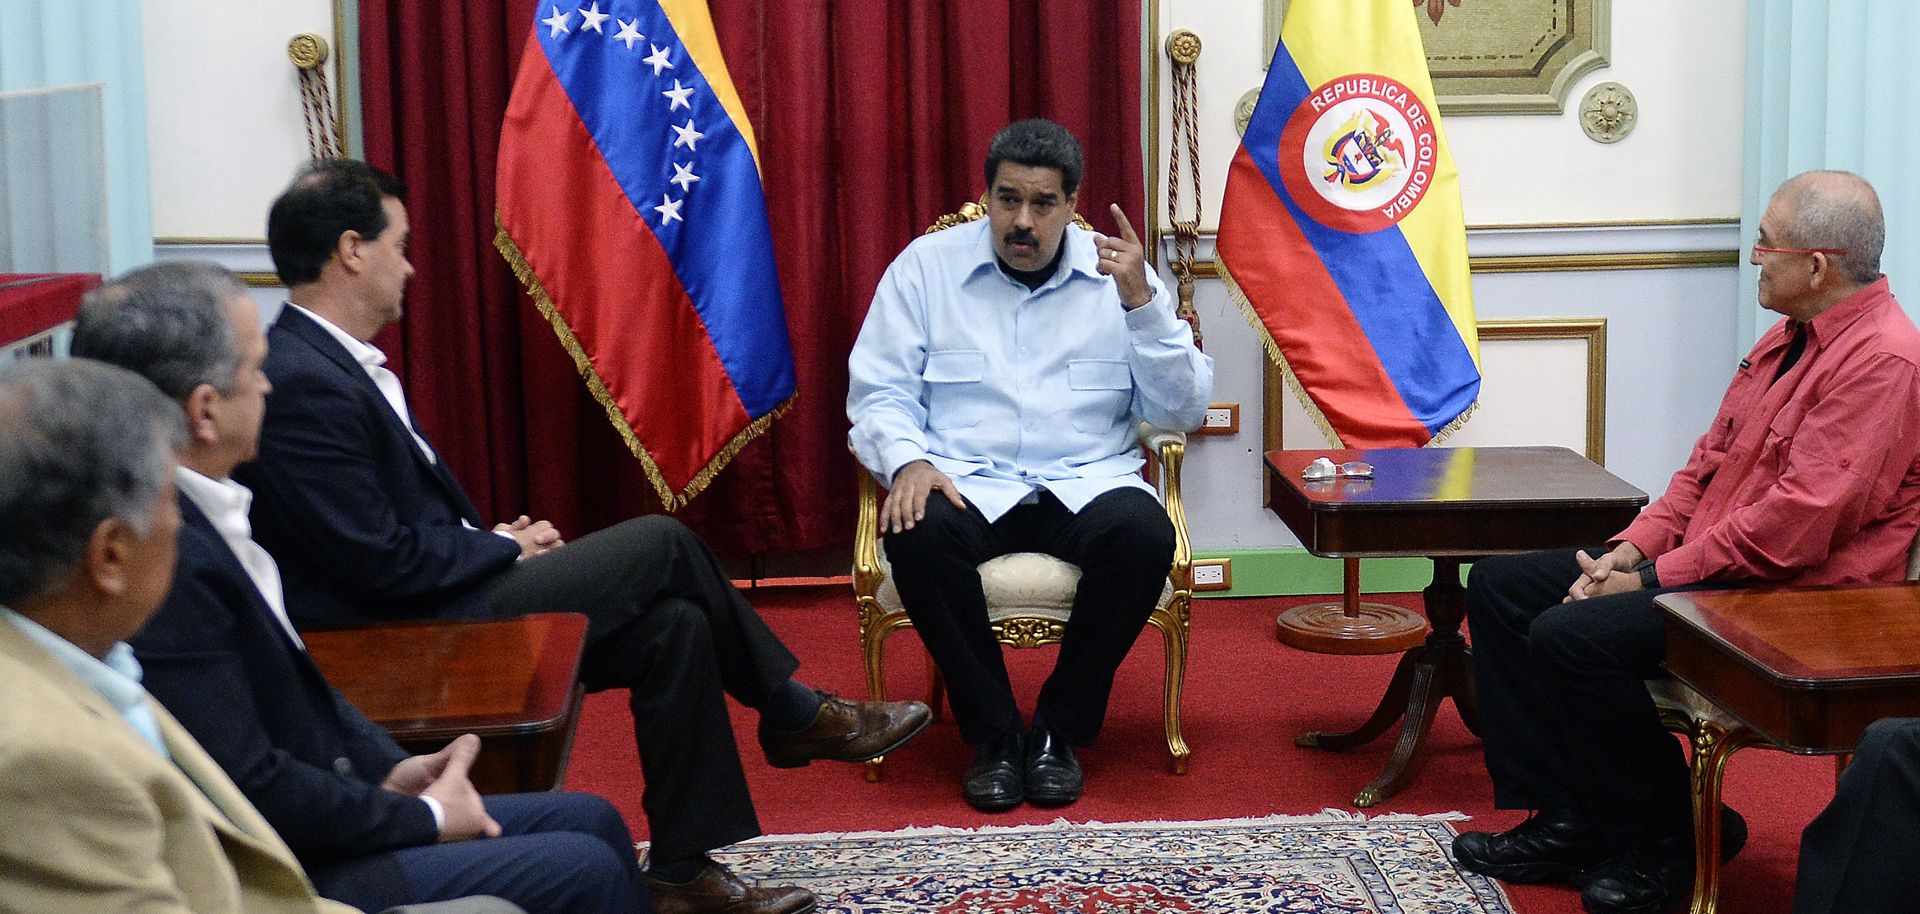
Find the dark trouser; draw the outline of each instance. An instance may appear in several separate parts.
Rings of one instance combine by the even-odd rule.
[[[1653,597],[1673,589],[1642,590],[1562,604],[1561,600],[1581,572],[1571,549],[1485,559],[1472,566],[1466,597],[1485,756],[1499,808],[1570,809],[1592,822],[1615,850],[1622,851],[1668,836],[1692,832],[1688,771],[1682,747],[1663,728],[1643,680],[1663,675],[1664,623]],[[1605,548],[1588,548],[1588,555],[1599,556]]]
[[[1920,910],[1920,868],[1916,868],[1916,848],[1920,848],[1920,718],[1878,720],[1865,731],[1852,763],[1841,776],[1833,802],[1804,830],[1793,907],[1794,914],[1852,914],[1856,912],[1895,912]]]
[[[598,796],[573,793],[537,793],[492,796],[484,799],[489,813],[503,828],[501,837],[418,846],[308,868],[318,894],[371,912],[390,906],[443,900],[472,895],[491,895],[511,901],[532,914],[642,914],[650,909],[637,865],[633,842],[617,810]],[[401,879],[389,878],[396,867]]]
[[[731,583],[703,542],[680,522],[656,515],[628,520],[517,564],[488,585],[488,602],[503,615],[562,610],[585,614],[590,621],[580,680],[590,691],[627,688],[645,785],[643,799],[655,855],[661,860],[683,860],[760,834],[724,699],[727,694],[756,709],[793,674],[799,664]]]
[[[937,493],[928,499],[925,518],[910,530],[886,536],[885,547],[904,606],[924,644],[948,681],[950,701],[964,741],[977,744],[1021,728],[1022,722],[999,644],[991,632],[978,564],[1014,552],[1043,552],[1079,566],[1082,573],[1057,661],[1038,698],[1033,718],[1075,745],[1090,745],[1101,730],[1115,673],[1155,608],[1171,564],[1175,534],[1165,509],[1151,493],[1126,487],[1101,494],[1076,513],[1043,490],[1037,503],[1018,505],[991,524],[975,506],[958,509]]]

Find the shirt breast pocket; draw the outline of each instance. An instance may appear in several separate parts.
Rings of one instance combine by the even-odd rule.
[[[985,352],[977,350],[942,350],[929,352],[922,375],[925,383],[929,426],[938,429],[965,428],[980,424],[985,405],[982,388],[986,366]]]
[[[1131,404],[1132,382],[1130,367],[1125,359],[1073,359],[1068,362],[1068,381],[1073,425],[1080,431],[1103,431],[1111,427],[1115,421],[1124,417]]]

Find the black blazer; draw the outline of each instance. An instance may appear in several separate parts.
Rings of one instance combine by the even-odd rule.
[[[433,815],[423,801],[383,790],[378,785],[408,753],[331,688],[306,653],[293,644],[236,557],[196,505],[182,493],[178,560],[172,589],[160,610],[131,642],[144,669],[144,684],[205,748],[304,863],[310,866],[438,840]]]
[[[270,329],[265,371],[274,388],[267,401],[259,457],[234,475],[256,493],[252,515],[255,537],[281,565],[288,607],[301,627],[354,625],[395,618],[482,617],[490,614],[480,589],[485,582],[514,563],[521,551],[514,541],[491,532],[467,496],[441,463],[428,460],[363,368],[318,323],[289,306]]]

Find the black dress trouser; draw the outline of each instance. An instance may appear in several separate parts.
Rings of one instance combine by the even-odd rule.
[[[1851,764],[1840,777],[1834,800],[1803,832],[1793,906],[1793,914],[1854,914],[1858,912],[1920,912],[1920,867],[1916,867],[1916,848],[1920,848],[1920,718],[1890,718],[1877,721],[1865,731]]]
[[[928,498],[924,519],[907,531],[886,535],[885,548],[904,607],[927,649],[947,680],[949,698],[964,741],[977,744],[1021,729],[1022,723],[999,644],[992,634],[978,564],[1014,552],[1043,552],[1078,566],[1082,571],[1058,658],[1038,697],[1033,718],[1076,746],[1091,745],[1103,723],[1115,673],[1146,624],[1163,589],[1173,556],[1174,530],[1165,509],[1152,494],[1132,487],[1105,492],[1074,513],[1044,489],[1035,503],[1017,505],[992,523],[973,504],[958,510],[939,492]]]
[[[571,542],[557,550],[518,562],[487,585],[487,602],[503,616],[548,611],[579,612],[590,619],[580,679],[589,691],[627,688],[645,786],[642,799],[656,858],[682,861],[760,834],[724,697],[730,694],[747,707],[758,708],[793,675],[799,664],[727,577],[703,541],[680,522],[660,515],[634,518]]]
[[[1663,675],[1664,622],[1653,598],[1676,588],[1634,591],[1562,604],[1580,570],[1571,549],[1489,558],[1473,564],[1466,597],[1484,750],[1498,808],[1571,810],[1595,825],[1618,853],[1667,837],[1692,833],[1687,759],[1675,737],[1663,729],[1644,680]],[[1584,551],[1596,557],[1606,550],[1598,546]]]

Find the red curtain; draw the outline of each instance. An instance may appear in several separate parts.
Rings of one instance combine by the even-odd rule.
[[[846,357],[880,275],[902,246],[939,215],[983,194],[982,160],[991,135],[1012,118],[1042,116],[1057,119],[1084,141],[1088,159],[1079,208],[1100,231],[1112,231],[1106,204],[1117,201],[1138,226],[1144,224],[1140,6],[1080,0],[982,0],[965,3],[902,3],[897,0],[729,0],[711,5],[720,42],[756,133],[801,393],[792,410],[737,456],[708,490],[678,514],[725,554],[816,549],[851,540],[854,466],[845,446]],[[659,508],[637,465],[492,246],[495,150],[507,93],[536,5],[531,1],[360,0],[364,132],[368,161],[396,172],[409,184],[414,277],[405,320],[380,342],[394,359],[417,417],[485,513],[504,517],[524,512],[551,519],[571,536]]]

